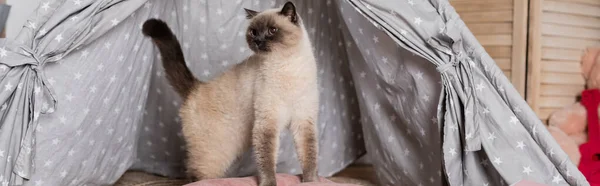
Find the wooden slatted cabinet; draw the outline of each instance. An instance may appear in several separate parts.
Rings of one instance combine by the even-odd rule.
[[[600,0],[531,0],[529,25],[527,79],[527,101],[543,122],[547,120],[551,113],[563,107],[574,103],[577,95],[584,89],[585,82],[580,69],[581,58],[586,47],[600,46]]]

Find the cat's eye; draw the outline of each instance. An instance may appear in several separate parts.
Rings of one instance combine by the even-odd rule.
[[[251,29],[249,32],[250,36],[256,36],[256,32],[255,29]]]
[[[271,34],[271,35],[277,32],[278,30],[278,28],[274,27],[270,27],[269,30],[269,34]]]

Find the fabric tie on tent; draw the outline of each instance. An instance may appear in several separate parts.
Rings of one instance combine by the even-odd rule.
[[[38,55],[31,49],[25,46],[18,46],[8,50],[4,48],[0,49],[0,64],[5,65],[3,68],[2,82],[3,90],[0,94],[0,101],[2,104],[1,118],[0,139],[9,139],[4,136],[14,136],[13,140],[7,140],[8,144],[1,143],[0,150],[6,151],[8,169],[15,167],[12,172],[18,176],[24,178],[28,178],[32,173],[32,163],[35,152],[31,149],[35,148],[34,130],[37,125],[40,114],[49,114],[55,111],[57,101],[48,81],[44,76],[42,69],[45,64],[51,62],[55,62],[60,59],[60,55]],[[5,176],[11,178],[11,182],[19,183],[22,181],[13,177]],[[14,162],[13,166],[8,162]]]
[[[0,57],[0,64],[4,64],[11,68],[22,66],[28,68],[28,69],[24,71],[26,77],[32,77],[34,84],[33,91],[34,95],[33,100],[29,101],[41,109],[34,109],[34,113],[39,114],[48,114],[53,113],[56,108],[56,100],[50,85],[42,71],[43,66],[47,63],[51,63],[60,60],[61,56],[60,55],[49,57],[46,55],[41,56],[35,53],[35,51],[25,46],[20,46],[21,53],[15,51],[11,51],[12,54],[5,58],[4,56]],[[23,89],[17,86],[15,91],[22,91]],[[4,49],[0,49],[0,52],[9,52]],[[17,85],[23,85],[22,81]],[[36,96],[41,93],[40,97]],[[34,116],[34,120],[38,119]]]
[[[481,150],[481,143],[479,126],[479,122],[476,122],[476,118],[479,117],[479,112],[472,112],[477,110],[475,102],[478,100],[472,95],[475,91],[476,87],[473,78],[468,74],[472,74],[471,64],[473,63],[465,54],[462,49],[462,42],[453,40],[450,44],[434,37],[428,40],[428,44],[438,51],[447,54],[450,58],[450,62],[438,65],[437,70],[442,74],[442,82],[444,85],[445,97],[444,99],[449,103],[445,104],[450,107],[463,108],[463,109],[448,109],[446,114],[456,123],[464,130],[463,134],[465,143],[465,151],[476,151]],[[458,117],[464,108],[464,120],[462,120]],[[455,126],[443,125],[447,128]],[[465,105],[455,105],[461,103]]]

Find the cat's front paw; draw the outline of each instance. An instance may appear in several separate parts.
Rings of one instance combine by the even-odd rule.
[[[277,186],[276,182],[263,182],[265,183],[260,183],[259,186]]]
[[[319,177],[315,174],[306,175],[306,174],[302,176],[302,182],[317,182],[319,181]]]
[[[276,180],[273,178],[271,179],[265,179],[261,180],[260,179],[259,186],[277,186]]]

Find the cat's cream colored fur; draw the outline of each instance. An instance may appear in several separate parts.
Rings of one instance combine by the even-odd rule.
[[[285,129],[289,129],[293,135],[299,160],[303,170],[303,181],[317,181],[317,129],[316,124],[318,115],[319,95],[317,87],[317,68],[311,45],[306,30],[299,19],[299,24],[290,23],[289,16],[280,15],[281,9],[270,9],[249,17],[251,24],[258,21],[269,21],[275,24],[284,35],[280,41],[269,43],[270,51],[255,50],[255,54],[211,81],[205,82],[195,81],[188,94],[182,94],[185,100],[180,110],[184,135],[188,149],[187,167],[190,174],[199,179],[219,178],[224,177],[226,171],[236,159],[251,147],[255,150],[260,186],[275,185],[275,174],[280,132]],[[154,38],[160,49],[160,39]]]

